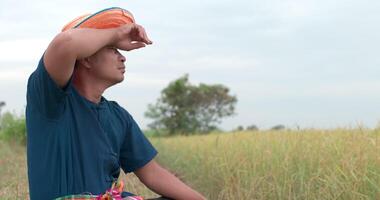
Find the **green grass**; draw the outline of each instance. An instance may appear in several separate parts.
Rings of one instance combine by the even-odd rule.
[[[380,199],[380,131],[363,129],[338,129],[332,130],[268,131],[242,132],[191,136],[161,137],[150,138],[152,142],[159,151],[158,161],[176,174],[187,183],[210,199],[334,199]],[[27,195],[27,182],[25,162],[25,149],[18,145],[11,145],[0,141],[0,199],[25,199]],[[121,176],[127,182],[126,190],[149,197],[156,196],[138,182],[137,178],[133,175]]]

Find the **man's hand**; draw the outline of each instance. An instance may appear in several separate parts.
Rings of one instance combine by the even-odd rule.
[[[140,25],[136,24],[128,24],[119,27],[116,36],[114,46],[119,49],[127,51],[144,47],[148,45],[152,44],[146,33],[144,28]]]

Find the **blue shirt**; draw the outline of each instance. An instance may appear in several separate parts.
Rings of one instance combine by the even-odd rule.
[[[106,189],[110,188],[113,181],[117,180],[121,167],[126,173],[132,172],[146,164],[156,156],[157,152],[144,135],[137,124],[129,113],[115,102],[106,100],[103,96],[100,103],[96,104],[81,96],[72,85],[70,81],[66,87],[62,89],[54,82],[45,69],[42,56],[37,68],[29,77],[27,89],[26,123],[27,127],[27,157],[30,200],[45,200],[67,195],[87,193],[96,194],[104,193]]]

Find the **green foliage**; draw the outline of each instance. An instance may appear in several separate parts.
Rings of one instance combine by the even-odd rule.
[[[4,101],[0,101],[0,111],[1,113],[1,108],[5,106],[6,104]]]
[[[272,130],[281,130],[285,129],[285,126],[280,124],[280,125],[273,126],[271,129]]]
[[[183,134],[189,134],[197,132],[202,133],[206,133],[211,131],[217,129],[216,124],[220,123],[221,118],[232,115],[234,114],[235,106],[237,100],[236,96],[229,95],[229,89],[221,84],[209,85],[200,83],[199,86],[192,85],[189,81],[187,74],[170,83],[166,88],[161,91],[161,95],[155,104],[149,104],[147,113],[145,111],[145,116],[154,120],[148,127],[161,132],[166,132],[171,135],[176,133]]]
[[[236,131],[244,131],[244,127],[241,125],[239,125],[236,129]]]
[[[255,125],[249,125],[251,126],[247,126],[246,130],[251,131],[257,131],[260,129]]]
[[[1,115],[0,122],[0,137],[1,139],[13,142],[17,142],[22,144],[26,144],[26,130],[25,117],[23,116],[18,116],[9,112],[4,113],[6,114]]]

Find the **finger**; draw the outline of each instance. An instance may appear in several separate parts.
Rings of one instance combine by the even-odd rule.
[[[144,30],[143,32],[143,27],[139,25],[138,26],[138,30],[139,36],[144,42],[144,32],[143,34]]]
[[[132,40],[138,40],[139,36],[140,38],[139,33],[139,28],[137,24],[133,24],[131,25],[129,30],[125,32],[125,36],[130,38]]]
[[[130,35],[131,37],[131,41],[138,42],[146,42],[143,37],[143,36],[140,26],[136,24],[134,27],[133,32],[132,31]]]
[[[144,28],[143,27],[144,32],[142,33],[144,33],[144,37],[147,41],[147,44],[152,44],[152,42],[148,37],[146,32]]]
[[[147,42],[147,44],[152,44],[152,42],[148,37],[146,32],[144,28],[142,26],[143,32],[144,37]]]
[[[130,36],[132,36],[132,40],[139,41],[141,40],[140,32],[140,28],[139,25],[135,24],[132,35]]]
[[[131,42],[128,48],[128,51],[144,47],[146,46],[144,42],[133,42],[132,44]]]
[[[139,26],[139,36],[141,37],[142,41],[146,43],[146,44],[150,44],[152,43],[147,37],[145,30],[142,26],[139,25],[138,28]]]

